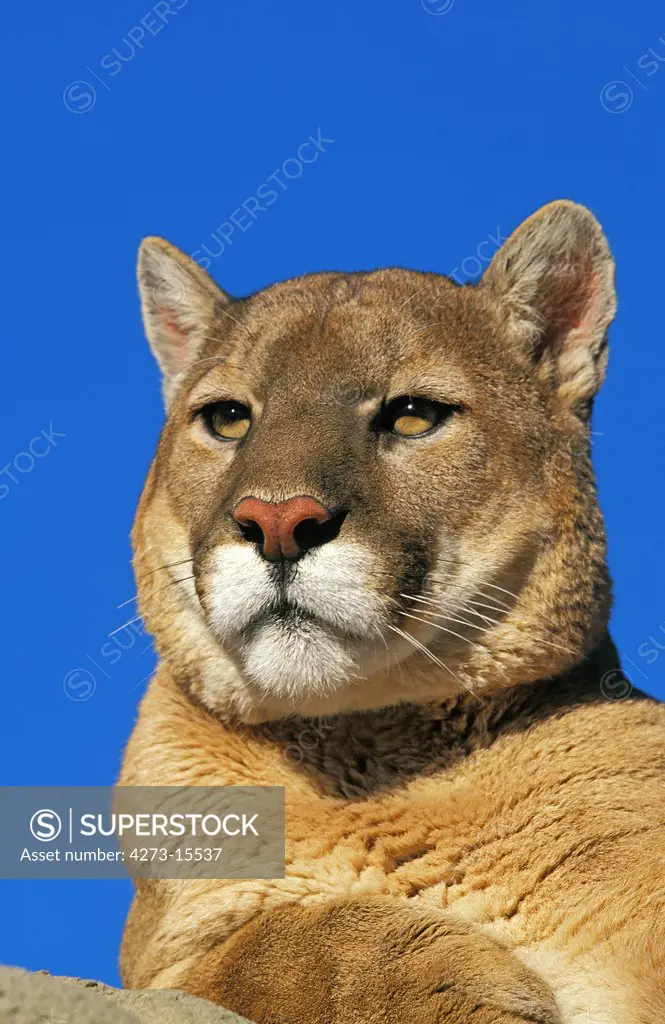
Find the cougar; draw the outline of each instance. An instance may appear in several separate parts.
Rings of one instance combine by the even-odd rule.
[[[133,536],[140,608],[161,657],[128,746],[120,779],[122,785],[272,785],[285,787],[287,820],[285,879],[138,882],[124,937],[120,964],[126,986],[178,988],[221,1004],[259,1024],[516,1024],[661,1024],[665,1019],[665,710],[624,678],[607,626],[611,601],[603,526],[590,459],[590,416],[607,364],[607,332],[615,311],[613,259],[597,219],[580,205],[561,200],[537,211],[502,245],[478,284],[461,286],[442,276],[400,269],[308,275],[232,300],[185,254],[159,238],[146,238],[140,250],[139,281],[146,332],[162,372],[167,418],[138,509]]]

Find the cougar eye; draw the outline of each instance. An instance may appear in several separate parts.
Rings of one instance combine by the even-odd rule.
[[[402,437],[416,437],[427,433],[438,425],[442,419],[452,411],[453,408],[427,399],[404,396],[396,399],[389,403],[385,410],[384,421],[385,428]]]
[[[251,424],[251,413],[248,407],[237,401],[230,400],[215,403],[205,407],[200,413],[209,431],[215,436],[221,439],[231,441],[242,439],[247,435]]]

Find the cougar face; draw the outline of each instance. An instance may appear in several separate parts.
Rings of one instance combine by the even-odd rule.
[[[603,536],[588,458],[590,404],[604,373],[607,328],[614,311],[611,258],[600,229],[588,210],[557,202],[527,221],[502,248],[478,287],[460,287],[440,276],[399,270],[307,276],[233,302],[189,259],[162,240],[148,239],[142,246],[139,275],[147,332],[162,368],[168,417],[138,514],[134,537],[141,608],[172,671],[214,711],[256,720],[295,712],[314,713],[444,696],[464,687],[478,692],[563,671],[599,640],[607,622],[608,588],[603,566]]]

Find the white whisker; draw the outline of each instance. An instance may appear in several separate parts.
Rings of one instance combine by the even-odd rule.
[[[442,614],[442,606],[432,600],[434,599],[414,596],[410,599],[410,595],[400,594],[401,597],[427,603],[434,603],[436,607],[440,609],[439,613],[424,609],[420,609],[424,614],[428,614],[449,621],[455,622],[459,624],[465,625],[471,628],[479,629],[483,628],[481,625],[449,615]]]
[[[125,629],[133,624],[138,621],[142,620],[142,615],[136,615],[131,619],[123,625],[114,630],[107,635],[111,637]]]
[[[466,604],[460,604],[461,609],[468,614],[480,618],[485,623],[491,626],[498,624],[499,621],[480,612]]]
[[[510,609],[502,605],[490,604],[484,602],[480,602],[469,598],[469,603],[476,607],[480,607],[484,608],[498,612],[503,613],[510,611]],[[488,596],[483,594],[482,594],[479,596]]]
[[[442,584],[448,588],[453,589],[467,591],[467,586],[454,582],[454,577],[451,575],[444,577],[429,574],[427,578],[430,582]],[[494,610],[509,611],[511,607],[494,595],[488,595],[477,589],[475,593],[484,598],[495,601],[500,607]],[[482,586],[494,587],[494,585],[487,583],[483,583]],[[515,597],[518,601],[517,595],[510,595]],[[506,593],[511,594],[507,590]]]
[[[417,650],[421,651],[426,657],[443,670],[449,673],[459,685],[477,699],[481,700],[472,690],[469,686],[462,681],[448,666],[429,650],[426,646],[422,644],[410,633],[390,624],[389,628],[394,632],[401,636]]]
[[[497,585],[487,582],[483,582],[482,586],[497,590],[507,595],[516,601],[519,601],[519,596],[511,591]]]
[[[434,628],[447,633],[465,642],[471,646],[477,649],[483,646],[456,632],[429,620],[406,612],[402,612],[403,616],[434,627]]]

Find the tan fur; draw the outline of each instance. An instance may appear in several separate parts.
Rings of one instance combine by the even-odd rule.
[[[394,270],[365,275],[318,275],[275,286],[246,300],[230,302],[167,244],[149,240],[142,256],[141,282],[148,333],[164,368],[169,416],[139,509],[134,536],[141,608],[162,657],[125,756],[122,784],[283,784],[287,801],[287,869],[285,880],[139,882],[123,943],[122,974],[129,987],[179,987],[229,1006],[261,1024],[537,1022],[541,1024],[655,1024],[665,1018],[665,888],[663,884],[665,711],[639,693],[612,703],[603,694],[619,666],[607,629],[609,594],[602,527],[588,455],[590,404],[605,371],[607,328],[614,312],[611,259],[603,235],[588,211],[561,202],[530,218],[500,251],[479,288],[461,288],[433,275]],[[337,630],[295,625],[291,660],[269,631],[264,646],[285,669],[278,672],[227,631],[226,609],[240,594],[258,600],[259,563],[247,561],[229,512],[245,494],[275,500],[302,493],[348,512],[338,538],[298,562],[301,592],[337,615]],[[423,394],[462,408],[434,434],[416,441],[366,440],[377,402],[397,394]],[[254,422],[246,443],[223,448],[203,434],[195,414],[204,403],[231,396],[252,406]],[[152,301],[162,273],[173,307]]]

